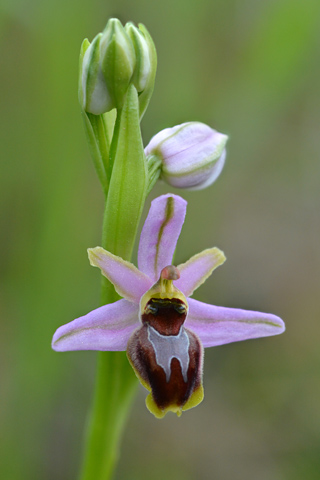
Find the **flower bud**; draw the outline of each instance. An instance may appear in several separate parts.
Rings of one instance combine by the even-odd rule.
[[[117,108],[121,108],[134,71],[136,61],[134,48],[130,39],[121,23],[118,19],[110,19],[102,35],[100,42],[100,63],[102,72],[104,76],[109,94]]]
[[[139,24],[139,28],[135,27],[130,21],[125,25],[125,29],[129,36],[135,49],[136,59],[136,64],[134,74],[132,78],[132,81],[139,94],[139,99],[140,119],[141,119],[147,107],[153,92],[154,85],[157,66],[157,56],[155,47],[151,37],[144,25]]]
[[[109,94],[103,74],[100,67],[100,43],[102,35],[100,32],[94,39],[90,45],[86,39],[83,43],[81,51],[82,51],[82,61],[80,61],[79,97],[80,103],[83,109],[88,112],[98,115],[111,110],[115,106]]]
[[[226,154],[225,146],[228,138],[227,135],[222,134],[199,122],[188,122],[180,125],[162,130],[152,138],[145,150],[148,162],[154,157],[161,160],[161,177],[173,187],[191,189],[202,189],[212,184],[220,174],[224,165]]]
[[[155,47],[151,37],[146,28],[140,23],[138,29],[129,21],[124,28],[118,19],[110,19],[103,32],[97,35],[91,45],[86,38],[82,44],[80,58],[79,100],[82,107],[86,112],[98,115],[105,113],[115,108],[122,108],[129,85],[133,84],[139,94],[139,110],[141,119],[147,107],[153,91],[157,64],[157,59]]]
[[[130,85],[136,62],[135,51],[131,40],[118,19],[110,19],[107,24],[105,30],[97,35],[94,39],[91,44],[86,40],[82,43],[80,59],[79,99],[82,107],[86,112],[98,115],[123,106],[124,98]]]
[[[147,85],[148,79],[151,73],[151,64],[150,51],[149,46],[143,33],[136,27],[130,22],[125,25],[125,29],[133,44],[135,50],[136,58],[136,62],[135,69],[132,81],[138,92],[139,93],[143,91]]]

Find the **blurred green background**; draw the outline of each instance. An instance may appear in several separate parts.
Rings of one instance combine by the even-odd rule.
[[[160,129],[190,120],[200,120],[230,135],[227,163],[220,179],[208,190],[197,192],[180,192],[189,202],[188,213],[176,256],[178,264],[202,249],[215,245],[225,250],[228,260],[194,296],[209,303],[276,313],[286,321],[287,332],[282,336],[232,344],[206,350],[204,373],[205,399],[202,405],[178,418],[170,414],[163,421],[155,420],[144,407],[145,390],[140,386],[124,437],[116,480],[247,480],[318,479],[320,474],[320,305],[320,216],[320,136],[319,55],[320,0],[176,0],[148,1],[1,0],[1,164],[0,197],[1,206],[0,373],[1,406],[0,411],[0,477],[9,480],[67,480],[76,478],[82,447],[82,436],[94,385],[96,354],[92,352],[57,354],[50,350],[51,336],[57,327],[99,305],[100,277],[89,265],[85,249],[100,244],[103,198],[87,148],[77,98],[78,53],[83,37],[93,38],[111,16],[144,23],[153,36],[158,52],[158,73],[154,95],[142,125],[145,143]],[[159,183],[146,202],[172,188]]]

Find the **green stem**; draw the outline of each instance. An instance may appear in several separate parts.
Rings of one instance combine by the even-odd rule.
[[[116,156],[119,138],[120,128],[121,118],[121,114],[122,110],[118,109],[116,115],[114,125],[112,141],[111,141],[109,153],[109,162],[107,174],[108,174],[109,178],[111,178],[112,171]],[[104,242],[105,236],[105,225],[103,225],[103,229],[102,238]],[[107,213],[107,207],[104,212]]]
[[[125,352],[98,352],[98,367],[93,409],[89,422],[89,429],[87,439],[87,449],[82,472],[81,480],[104,480],[111,479],[114,469],[119,457],[119,446],[124,428],[137,386],[137,380],[128,362]],[[117,295],[106,282],[103,282],[102,291],[103,303],[108,303],[117,300]]]
[[[161,173],[162,159],[154,155],[151,155],[146,158],[148,170],[148,190],[147,188],[148,195],[152,189],[159,178]]]
[[[105,194],[107,196],[110,178],[108,176],[109,150],[108,139],[104,121],[102,115],[95,115],[82,111],[82,115],[84,120],[86,134],[89,148],[97,174]]]
[[[112,166],[112,171],[106,203],[103,225],[102,247],[126,260],[130,260],[138,226],[145,199],[148,182],[148,174],[141,136],[139,118],[139,108],[137,92],[133,86],[129,88],[122,112],[118,111],[110,153],[110,162]],[[98,371],[93,410],[90,420],[87,441],[87,447],[82,471],[81,480],[109,480],[112,476],[115,465],[119,455],[119,448],[121,437],[137,383],[136,378],[127,360],[125,352],[100,352],[98,360]],[[111,283],[103,277],[102,290],[102,305],[110,303],[119,299]]]
[[[109,166],[109,145],[107,129],[105,123],[103,115],[95,115],[88,113],[86,113],[92,126],[93,130],[101,157],[102,164],[104,168],[105,172],[108,172]],[[107,187],[109,184],[110,178],[107,174],[108,182]]]
[[[87,434],[87,447],[82,471],[81,480],[110,480],[119,457],[119,448],[123,431],[135,393],[137,385],[137,379],[127,359],[125,352],[98,352],[98,366],[92,414],[89,419],[89,428]],[[112,303],[120,298],[115,291],[113,286],[106,278],[102,276],[101,304]],[[105,238],[102,243],[103,248],[108,248],[108,243]],[[105,214],[104,223],[107,217]]]
[[[99,352],[98,363],[97,385],[94,404],[94,410],[90,435],[89,439],[91,450],[88,456],[84,471],[83,480],[104,480],[112,478],[112,474],[119,457],[119,449],[121,438],[137,386],[137,380],[128,362],[125,352]]]

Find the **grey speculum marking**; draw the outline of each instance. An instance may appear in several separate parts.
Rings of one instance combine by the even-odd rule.
[[[178,335],[166,336],[159,333],[152,327],[148,325],[148,338],[152,345],[155,353],[157,364],[162,367],[166,375],[166,381],[169,382],[171,375],[171,362],[173,358],[176,358],[180,364],[184,382],[187,382],[187,374],[189,366],[189,338],[183,326],[181,327]]]

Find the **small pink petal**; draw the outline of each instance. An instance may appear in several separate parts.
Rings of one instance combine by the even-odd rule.
[[[112,254],[101,247],[96,247],[88,249],[89,258],[91,265],[96,266],[101,269],[103,275],[111,281],[119,295],[131,302],[138,304],[143,294],[151,287],[152,283],[150,279],[142,272],[137,269],[132,263],[128,262],[117,256]]]
[[[187,202],[179,196],[171,194],[167,194],[159,197],[152,201],[150,209],[142,230],[139,247],[138,258],[138,265],[140,270],[150,277],[153,283],[158,280],[162,269],[167,265],[171,265],[173,256],[185,217]]]
[[[224,263],[225,259],[224,253],[217,248],[212,248],[203,251],[200,253],[190,258],[186,263],[182,264],[177,267],[180,273],[180,278],[175,282],[175,286],[184,293],[188,298],[200,285],[206,281],[206,280],[217,267]]]

